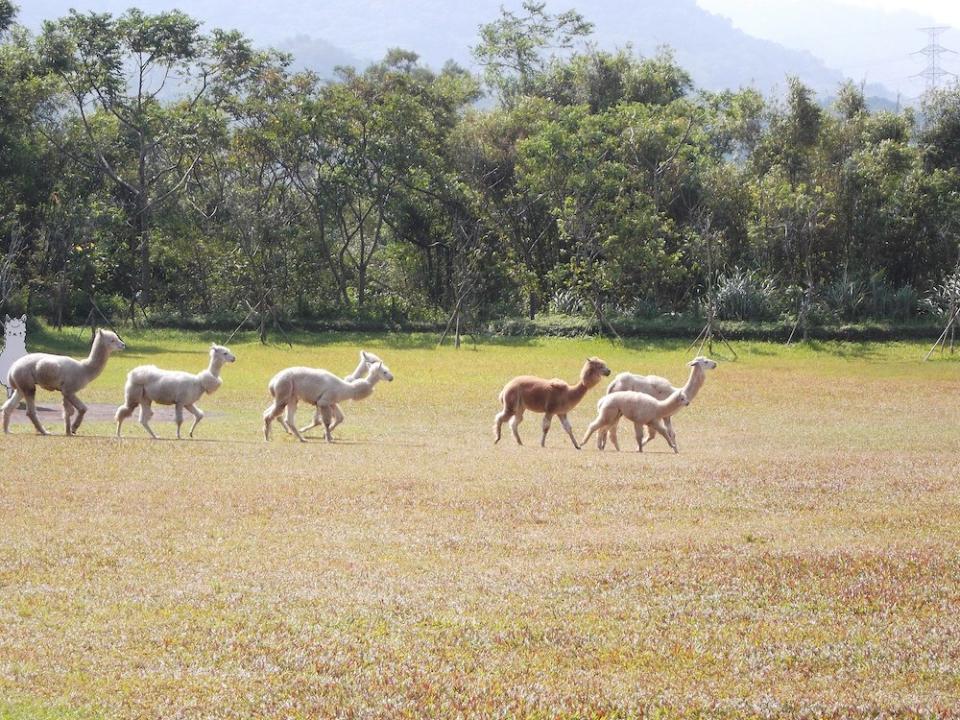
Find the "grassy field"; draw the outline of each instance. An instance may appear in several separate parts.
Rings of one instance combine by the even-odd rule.
[[[77,438],[37,437],[22,423],[0,442],[0,718],[625,717],[940,717],[960,714],[960,361],[918,362],[926,347],[918,344],[816,344],[805,348],[739,343],[737,362],[722,361],[693,405],[674,419],[682,454],[674,456],[660,438],[644,454],[574,450],[556,421],[545,450],[538,447],[539,416],[530,415],[520,429],[528,445],[490,444],[498,390],[510,376],[526,372],[574,379],[586,354],[599,354],[615,369],[662,373],[681,383],[688,357],[682,342],[614,346],[604,341],[534,339],[436,350],[433,336],[300,337],[294,348],[233,341],[238,363],[225,369],[222,391],[199,404],[208,414],[194,441],[149,441],[134,419],[119,442],[109,422],[89,422]],[[279,367],[306,363],[348,373],[361,346],[381,354],[397,377],[364,403],[348,404],[337,444],[298,444],[279,432],[268,446],[259,437],[266,382]],[[200,370],[211,335],[130,332],[128,347],[81,396],[89,403],[119,404],[125,372],[141,362]],[[579,435],[593,416],[596,389],[570,417]],[[81,355],[84,345],[47,334],[41,342]],[[156,420],[154,430],[170,439],[173,424]],[[63,433],[55,415],[46,425]]]

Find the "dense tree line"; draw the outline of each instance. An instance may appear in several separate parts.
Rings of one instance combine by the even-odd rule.
[[[574,11],[553,16],[535,1],[480,28],[474,54],[484,73],[479,77],[451,63],[439,71],[421,65],[413,52],[396,50],[364,70],[342,69],[332,82],[290,68],[290,59],[231,31],[205,31],[184,13],[69,14],[32,35],[16,24],[14,6],[0,0],[0,297],[8,311],[29,310],[58,323],[82,320],[94,299],[113,313],[138,318],[226,318],[256,307],[262,317],[443,319],[454,314],[471,324],[497,317],[558,312],[606,318],[714,310],[724,318],[909,318],[921,312],[944,313],[956,302],[960,199],[960,90],[928,95],[921,112],[871,113],[859,88],[847,84],[825,109],[798,80],[788,78],[783,98],[764,98],[752,90],[701,93],[667,50],[648,58],[589,46],[590,23]]]

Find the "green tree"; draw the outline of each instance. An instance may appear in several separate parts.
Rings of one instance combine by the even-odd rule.
[[[215,30],[209,35],[200,34],[198,22],[178,11],[148,15],[133,8],[117,18],[104,14],[71,12],[66,18],[46,23],[39,44],[49,66],[64,84],[63,102],[74,109],[85,138],[83,145],[59,148],[93,171],[101,172],[113,182],[134,232],[131,238],[131,275],[128,288],[131,306],[139,295],[142,304],[150,302],[152,280],[151,259],[151,235],[157,210],[183,190],[204,151],[205,126],[216,123],[218,108],[257,57],[242,35]],[[180,100],[165,102],[168,93]]]
[[[484,76],[488,85],[496,91],[502,103],[513,107],[519,98],[532,93],[540,82],[558,53],[568,51],[592,32],[593,26],[574,10],[554,15],[546,11],[546,3],[533,0],[525,0],[522,4],[523,14],[519,15],[502,7],[500,19],[480,27],[480,41],[473,49],[474,58],[484,69]]]

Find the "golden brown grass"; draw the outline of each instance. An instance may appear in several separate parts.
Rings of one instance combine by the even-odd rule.
[[[76,439],[34,437],[22,423],[0,442],[0,699],[0,718],[85,716],[113,718],[384,717],[807,717],[948,716],[960,710],[960,362],[919,363],[920,345],[824,345],[803,349],[741,344],[739,362],[721,362],[694,403],[674,420],[682,453],[675,457],[660,438],[643,454],[573,450],[556,422],[545,450],[538,447],[539,416],[529,415],[520,429],[529,446],[491,445],[497,393],[507,378],[526,372],[574,379],[585,355],[601,355],[613,369],[665,373],[679,384],[685,377],[684,348],[677,344],[617,348],[602,342],[561,340],[436,350],[427,339],[383,336],[364,339],[398,377],[361,404],[348,404],[338,444],[300,444],[278,433],[268,446],[259,437],[266,381],[280,366],[305,363],[347,372],[355,365],[357,339],[271,348],[233,342],[239,362],[225,369],[221,393],[199,403],[209,413],[194,442],[150,441],[133,421],[123,442],[111,439],[112,424],[93,422]],[[204,364],[205,345],[185,334],[125,337],[131,346],[83,396],[88,402],[119,403],[124,372],[143,361],[195,370]],[[570,417],[578,434],[591,419],[599,388]],[[159,421],[153,427],[169,439],[173,426]]]

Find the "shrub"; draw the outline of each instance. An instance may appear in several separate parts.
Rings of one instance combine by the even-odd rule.
[[[765,278],[754,270],[745,270],[735,267],[731,273],[718,277],[716,296],[718,318],[729,320],[763,320],[775,317],[779,304],[779,294],[775,281],[771,278]]]

